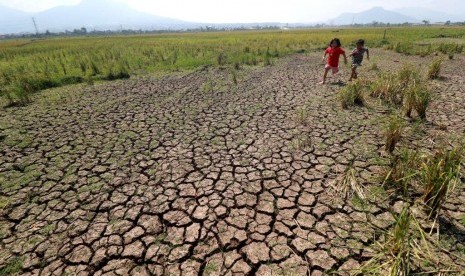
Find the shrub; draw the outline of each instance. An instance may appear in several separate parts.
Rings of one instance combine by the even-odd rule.
[[[8,106],[22,106],[27,104],[31,102],[31,94],[36,91],[31,91],[29,86],[18,85],[20,86],[16,86],[5,94],[8,101]]]
[[[26,76],[21,76],[14,80],[13,84],[10,88],[6,93],[7,100],[9,106],[20,105],[25,105],[31,102],[31,95],[36,92],[40,90],[58,86],[58,83],[49,79],[36,79],[30,78]]]
[[[119,66],[117,73],[113,72],[113,68],[110,67],[108,72],[105,77],[102,78],[105,80],[109,80],[126,79],[130,78],[130,76],[127,70],[124,66]]]
[[[65,85],[81,83],[84,81],[84,78],[83,78],[79,76],[65,76],[60,79],[60,83],[61,85]]]

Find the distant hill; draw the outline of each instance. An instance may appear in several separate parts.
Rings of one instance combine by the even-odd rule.
[[[168,30],[170,29],[175,30],[195,27],[200,25],[175,19],[158,16],[138,11],[131,8],[128,5],[111,0],[83,0],[78,5],[70,6],[60,6],[34,14],[19,11],[6,7],[0,6],[0,34],[19,33],[29,32],[34,34],[35,30],[32,20],[34,16],[38,26],[39,32],[43,33],[47,30],[53,32],[70,31],[84,27],[90,30],[119,30],[120,28],[129,29],[160,30],[158,29]]]
[[[17,32],[34,32],[34,27],[32,21],[32,15],[26,12],[19,11],[5,6],[0,6],[0,34],[10,33]]]
[[[427,20],[431,22],[444,22],[448,21],[457,22],[465,22],[465,12],[462,14],[450,14],[437,11],[433,11],[428,9],[415,7],[411,7],[409,8],[403,8],[395,10],[397,12],[402,14],[416,19],[421,21],[423,20]]]
[[[414,23],[422,21],[393,11],[389,11],[384,9],[380,7],[376,7],[369,10],[363,12],[357,13],[343,13],[338,17],[331,20],[330,23],[336,25],[363,24],[371,23],[375,21],[378,22],[397,24],[407,22]]]
[[[95,29],[100,30],[105,30],[107,29],[114,30],[122,28],[129,29],[158,29],[181,28],[190,24],[180,20],[157,16],[132,9],[128,5],[111,0],[84,0],[76,6],[62,6],[53,8],[39,13],[35,15],[41,30],[60,31],[66,29],[71,30],[77,28],[85,27],[91,30]]]
[[[133,9],[127,5],[114,0],[82,0],[79,4],[72,6],[60,6],[38,13],[29,13],[2,6],[0,6],[0,34],[23,33],[35,33],[32,17],[36,20],[39,32],[43,33],[48,30],[52,32],[72,31],[83,27],[90,31],[117,30],[121,29],[144,30],[177,30],[202,27],[207,28],[212,27],[222,29],[241,28],[250,29],[274,26],[281,27],[287,27],[308,26],[308,24],[286,24],[277,22],[261,23],[226,23],[220,24],[196,23],[158,16]],[[345,13],[327,22],[333,25],[365,24],[374,22],[393,23],[420,23],[423,19],[431,22],[460,21],[465,21],[465,12],[461,15],[452,15],[420,8],[405,8],[394,11],[385,10],[379,6],[366,11],[357,13]]]

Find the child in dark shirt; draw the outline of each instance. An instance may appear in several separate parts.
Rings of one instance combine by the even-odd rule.
[[[357,68],[362,65],[363,58],[365,53],[367,54],[367,59],[368,61],[370,57],[368,48],[364,47],[364,45],[365,41],[363,39],[359,39],[356,44],[356,47],[349,56],[353,57],[352,58],[352,65],[351,67],[352,71],[351,76],[349,80],[350,81],[353,79],[357,79],[358,75],[357,72]]]

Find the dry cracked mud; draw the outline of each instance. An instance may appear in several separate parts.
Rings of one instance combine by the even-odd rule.
[[[274,66],[240,70],[238,84],[234,83],[228,70],[209,68],[157,78],[143,78],[75,89],[72,96],[37,102],[26,107],[1,109],[0,150],[0,268],[20,258],[22,265],[20,273],[27,275],[321,275],[329,271],[342,274],[357,267],[372,256],[365,249],[379,237],[379,229],[386,229],[394,220],[385,203],[374,204],[367,210],[333,193],[330,187],[352,161],[360,182],[368,187],[377,181],[384,145],[378,122],[387,112],[387,106],[374,103],[371,107],[342,110],[336,96],[339,85],[318,85],[322,73],[319,53],[282,58]],[[440,92],[434,100],[421,143],[429,145],[439,131],[463,136],[465,128],[465,78],[461,72],[465,63],[462,56],[445,64],[444,74],[448,78],[434,83]],[[457,231],[451,250],[464,241],[465,193],[462,188],[447,204],[444,212]],[[382,71],[400,66],[394,59],[406,60],[426,65],[431,59],[401,56],[379,50],[373,52]],[[457,266],[465,267],[463,259],[450,257]],[[365,68],[360,74],[372,74]]]

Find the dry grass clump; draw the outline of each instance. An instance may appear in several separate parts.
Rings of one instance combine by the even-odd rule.
[[[393,156],[389,167],[384,178],[384,184],[391,184],[401,190],[404,195],[408,197],[411,193],[422,194],[423,201],[428,212],[430,218],[438,214],[441,207],[446,200],[448,195],[461,180],[463,172],[462,170],[465,159],[465,148],[462,146],[457,146],[451,149],[445,146],[436,150],[435,154],[421,155],[416,150],[406,149],[401,149],[398,154]],[[407,198],[410,202],[413,198]]]
[[[371,96],[385,100],[389,103],[397,106],[402,104],[403,98],[403,94],[401,88],[397,79],[397,75],[392,73],[383,73],[377,76],[379,77],[371,83]]]
[[[409,207],[405,206],[402,211],[396,218],[396,222],[394,225],[385,245],[385,249],[389,254],[393,258],[391,267],[389,269],[389,275],[409,275],[411,268],[412,241],[412,237],[410,229],[411,222],[413,218],[410,212]]]
[[[421,85],[414,86],[413,91],[414,91],[413,95],[414,95],[413,107],[417,113],[419,117],[423,120],[426,119],[426,112],[428,108],[432,98],[432,92],[423,84],[419,84]]]
[[[357,172],[351,163],[346,169],[343,174],[340,175],[335,183],[331,188],[338,194],[340,194],[343,198],[347,198],[355,194],[359,199],[363,200],[367,199],[364,191],[364,187],[357,179]]]
[[[432,91],[428,89],[426,81],[422,79],[420,72],[411,65],[405,65],[401,70],[396,73],[382,73],[370,84],[370,95],[374,97],[379,98],[392,105],[398,107],[404,106],[405,116],[412,117],[412,111],[415,110],[418,115],[422,120],[426,119],[426,113],[432,98]]]
[[[449,150],[443,148],[438,150],[435,154],[424,160],[421,165],[420,175],[423,185],[423,199],[428,209],[430,218],[431,217],[435,216],[447,198],[449,191],[453,189],[460,180],[465,151],[463,147],[456,147]]]
[[[400,140],[402,135],[402,133],[405,127],[405,123],[403,119],[396,115],[392,115],[394,116],[390,116],[385,124],[385,128],[384,133],[386,141],[385,144],[385,150],[389,152],[389,153],[393,153],[394,150],[396,145]]]
[[[398,78],[400,88],[403,89],[407,87],[413,82],[417,82],[421,79],[420,74],[420,73],[414,66],[410,64],[405,64],[400,70],[397,74],[397,80]]]
[[[373,245],[373,249],[376,254],[359,269],[354,275],[385,275],[396,276],[421,275],[451,275],[448,273],[457,273],[461,269],[444,256],[444,252],[448,250],[438,241],[437,237],[433,237],[432,233],[426,232],[421,225],[421,221],[417,219],[412,211],[413,206],[405,205],[399,215],[395,215],[395,222],[388,230],[384,230],[380,240]]]
[[[422,83],[419,71],[415,69],[412,65],[407,64],[402,67],[401,70],[396,73],[385,73],[379,74],[377,78],[371,85],[371,95],[378,98],[382,99],[391,104],[397,106],[401,106],[403,103],[406,96],[407,92],[412,85]]]
[[[364,88],[363,83],[357,80],[347,85],[342,89],[339,91],[338,96],[339,99],[343,108],[347,109],[352,106],[358,105],[359,106],[364,106],[366,101],[365,98]]]
[[[437,58],[429,65],[427,75],[428,79],[438,79],[440,75],[441,67],[443,61],[441,58]]]
[[[427,87],[425,83],[420,81],[414,81],[408,85],[404,91],[404,103],[405,115],[412,118],[412,110],[416,111],[418,115],[422,120],[426,119],[426,112],[432,99],[432,92]]]
[[[420,156],[418,151],[404,148],[402,148],[397,155],[392,155],[390,165],[386,172],[384,179],[384,183],[391,185],[401,190],[404,195],[408,195],[410,190],[416,183],[416,178],[418,174],[419,160]]]

